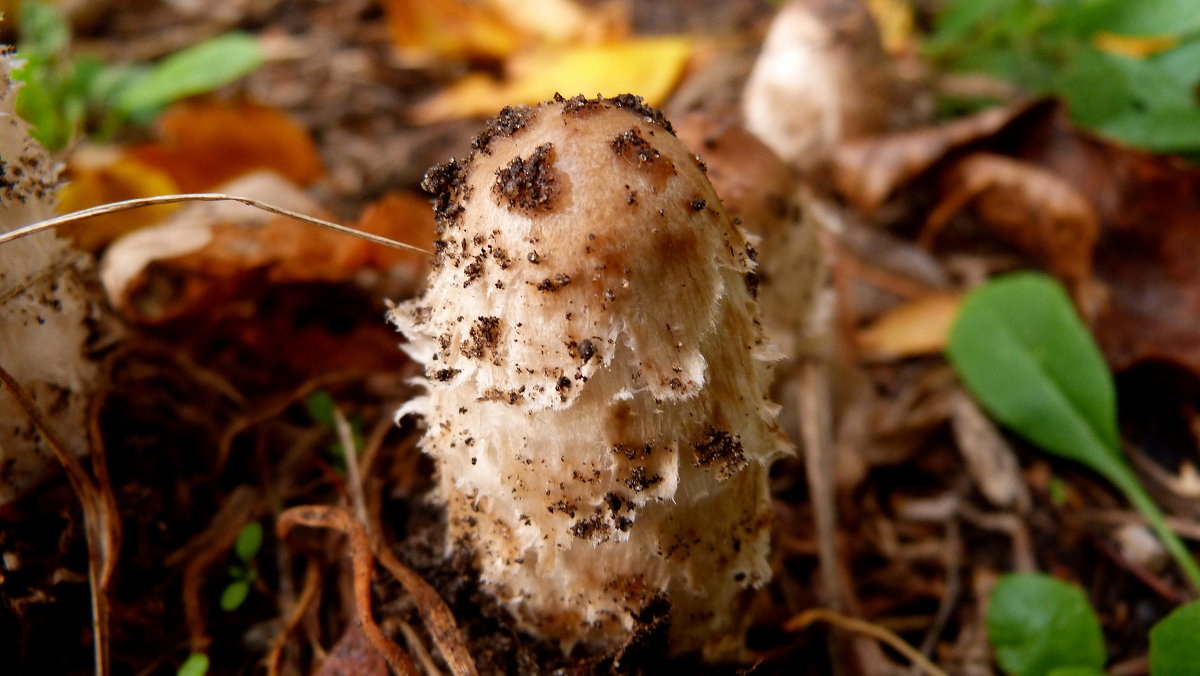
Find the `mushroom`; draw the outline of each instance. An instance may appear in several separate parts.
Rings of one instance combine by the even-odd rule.
[[[438,237],[430,280],[424,295],[394,307],[389,317],[409,339],[406,349],[425,366],[424,392],[397,413],[422,415],[426,428],[421,447],[436,460],[439,496],[446,503],[450,544],[462,542],[473,555],[485,586],[511,613],[520,629],[571,648],[616,651],[642,624],[668,618],[671,651],[719,654],[739,644],[743,626],[737,610],[746,590],[767,582],[771,512],[766,472],[772,459],[792,451],[777,427],[777,406],[767,399],[771,365],[780,355],[763,337],[753,296],[755,261],[745,235],[727,216],[696,158],[677,140],[663,115],[629,94],[610,98],[557,98],[536,107],[505,108],[474,140],[470,157],[441,164],[426,175],[425,188],[436,194]]]
[[[28,393],[36,406],[70,453],[82,456],[88,452],[87,410],[100,376],[99,366],[90,356],[97,320],[101,315],[91,258],[73,249],[54,233],[45,232],[0,245],[0,364]],[[0,52],[0,233],[53,216],[60,168],[30,135],[28,125],[13,112],[18,86],[11,78],[14,56],[10,50]],[[9,391],[0,386],[0,507],[24,495],[59,466],[46,441]]]

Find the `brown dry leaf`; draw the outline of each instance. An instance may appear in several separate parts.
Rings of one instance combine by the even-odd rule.
[[[934,293],[920,297],[896,307],[882,315],[869,326],[858,333],[857,340],[864,356],[873,359],[894,359],[935,354],[944,348],[948,334],[962,301],[961,294]]]
[[[835,150],[832,158],[833,178],[837,189],[849,202],[868,214],[875,212],[900,187],[928,171],[952,153],[970,145],[989,140],[1007,127],[1027,117],[1036,117],[1055,105],[1048,102],[1036,102],[991,109],[943,124],[885,136],[845,142]]]
[[[66,213],[123,200],[178,193],[178,186],[168,173],[135,158],[115,153],[89,153],[82,150],[71,158],[67,168],[66,177],[68,181],[59,192],[58,213]],[[83,222],[58,227],[59,234],[68,238],[79,248],[96,252],[121,235],[161,220],[177,207],[171,205],[161,205],[100,216]]]
[[[316,672],[316,676],[386,676],[390,674],[386,660],[374,648],[361,627],[351,623]]]
[[[134,147],[129,154],[144,164],[157,168],[171,176],[183,192],[203,191],[257,169],[273,170],[298,185],[308,185],[322,176],[324,169],[314,143],[306,130],[278,109],[248,101],[231,102],[213,99],[190,100],[173,106],[160,117],[157,125],[160,142]]]
[[[435,237],[435,231],[433,211],[428,197],[411,192],[394,192],[386,195],[366,208],[357,224],[358,229],[398,241],[425,248]],[[366,251],[365,264],[380,269],[387,269],[398,265],[411,269],[414,279],[423,278],[431,257],[411,251],[379,246],[369,246]]]
[[[533,104],[550,99],[556,92],[571,96],[579,93],[608,96],[629,92],[639,95],[651,106],[661,106],[683,73],[693,43],[685,36],[661,36],[631,39],[627,41],[592,45],[588,44],[523,53],[509,62],[506,81],[498,81],[485,74],[470,74],[413,109],[413,121],[424,124],[453,119],[490,115],[508,104]]]
[[[1054,274],[1077,288],[1091,279],[1093,251],[1099,234],[1099,218],[1095,208],[1072,184],[1057,174],[1029,162],[990,153],[974,153],[951,165],[944,178],[945,194],[928,216],[921,236],[923,244],[930,246],[938,233],[953,215],[968,206],[1001,237],[1042,262]]]

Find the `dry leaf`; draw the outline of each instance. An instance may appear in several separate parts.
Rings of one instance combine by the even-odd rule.
[[[974,153],[955,163],[947,170],[945,195],[928,216],[922,236],[923,245],[930,246],[938,233],[955,213],[968,206],[1001,237],[1042,262],[1054,274],[1077,288],[1091,279],[1093,251],[1099,234],[1099,222],[1095,207],[1070,183],[1054,173],[1029,162],[989,153]]]
[[[501,82],[482,74],[470,74],[413,109],[413,119],[419,123],[429,123],[451,119],[491,115],[508,104],[531,104],[551,99],[555,93],[611,96],[627,92],[639,95],[651,106],[661,106],[683,73],[691,50],[691,40],[682,36],[662,36],[595,45],[584,45],[524,54],[510,61],[507,80]]]
[[[66,173],[68,183],[60,190],[57,212],[64,213],[124,200],[176,193],[179,188],[169,174],[132,157],[117,153],[90,154],[86,150],[75,153],[71,158]],[[59,233],[68,238],[79,248],[96,252],[121,235],[162,220],[177,207],[170,205],[160,205],[136,210],[110,214],[59,227]]]
[[[944,124],[879,137],[846,142],[835,150],[832,159],[834,181],[839,192],[856,207],[869,214],[875,212],[900,187],[928,171],[952,153],[970,145],[987,141],[1009,126],[1027,116],[1034,117],[1054,107],[1053,102],[1019,104],[991,109]]]
[[[417,246],[426,248],[435,238],[435,231],[433,210],[427,196],[409,192],[389,193],[367,207],[357,224],[360,230]],[[387,269],[398,265],[407,268],[413,279],[423,279],[431,258],[411,251],[371,245],[367,250],[366,264],[381,269]]]
[[[866,357],[874,359],[893,359],[936,354],[944,348],[949,330],[957,314],[962,298],[959,294],[936,293],[921,297],[898,306],[886,312],[858,334],[858,344]]]
[[[995,506],[1001,508],[1015,507],[1020,511],[1025,511],[1030,506],[1030,496],[1015,452],[994,424],[979,408],[972,398],[960,391],[952,398],[951,411],[951,424],[957,446],[964,459],[965,467],[982,494]]]
[[[324,170],[314,143],[307,131],[278,109],[247,101],[231,102],[212,99],[186,101],[171,107],[158,121],[159,142],[133,148],[129,153],[142,163],[158,168],[172,177],[183,192],[203,191],[257,169],[271,169],[299,186],[308,185],[323,175]]]

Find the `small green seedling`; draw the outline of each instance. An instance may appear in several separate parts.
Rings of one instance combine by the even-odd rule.
[[[1078,587],[1043,574],[1010,574],[1001,578],[990,595],[986,623],[989,638],[994,648],[998,665],[1004,672],[1021,676],[1078,675],[1100,674],[1106,658],[1100,623],[1084,592]]]
[[[253,583],[257,578],[257,570],[255,559],[261,547],[263,536],[263,530],[260,522],[250,522],[240,531],[234,549],[237,562],[230,566],[229,573],[232,580],[225,588],[221,595],[220,604],[222,609],[228,613],[240,607],[248,596]]]
[[[94,130],[99,138],[107,137],[128,123],[145,123],[154,119],[167,104],[192,95],[208,92],[235,81],[256,69],[263,59],[257,40],[248,34],[233,32],[218,36],[170,55],[156,63],[109,64],[95,58],[70,55],[71,29],[59,11],[47,2],[28,0],[21,5],[18,53],[26,64],[14,75],[25,83],[17,98],[18,113],[33,126],[32,136],[52,151],[63,148],[85,129]]]
[[[192,653],[179,668],[177,672],[177,676],[205,676],[209,667],[209,659],[207,655],[202,653]]]
[[[331,394],[325,390],[316,390],[304,402],[310,416],[318,423],[336,432],[335,407],[335,402]],[[365,444],[362,432],[363,422],[360,417],[354,416],[347,421],[351,430],[351,434],[356,453],[360,453]],[[328,448],[333,460],[332,466],[340,474],[345,472],[345,449],[340,441],[335,441]]]
[[[1115,485],[1152,526],[1195,590],[1200,590],[1200,568],[1177,535],[1166,526],[1164,515],[1139,482],[1120,450],[1117,427],[1115,386],[1101,354],[1061,286],[1051,278],[1037,273],[1017,273],[993,280],[969,294],[950,333],[946,354],[966,387],[994,418],[1046,451],[1088,466]]]
[[[1002,577],[990,594],[986,622],[989,639],[995,651],[998,664],[1004,672],[1021,676],[1101,676],[1105,657],[1103,638],[1096,614],[1082,590],[1076,586],[1043,574],[1010,574]],[[1150,676],[1200,676],[1200,602],[1194,602],[1177,609],[1150,629]]]

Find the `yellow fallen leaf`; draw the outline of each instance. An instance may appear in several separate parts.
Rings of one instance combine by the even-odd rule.
[[[858,344],[866,356],[873,358],[900,358],[936,354],[944,348],[949,330],[957,314],[962,298],[959,294],[937,293],[915,299],[892,309],[885,313],[858,334]]]
[[[890,54],[897,54],[907,51],[914,42],[914,24],[912,4],[909,0],[868,0],[867,7],[879,28],[881,42],[885,50]]]
[[[586,45],[527,54],[511,61],[508,80],[501,82],[480,74],[470,74],[415,108],[413,115],[418,124],[453,119],[491,115],[507,104],[531,104],[550,99],[557,92],[569,97],[578,94],[611,96],[622,93],[632,93],[643,97],[649,105],[660,107],[682,75],[692,48],[692,40],[683,36],[663,36],[597,45]]]
[[[1178,35],[1158,35],[1138,36],[1122,35],[1105,32],[1097,32],[1092,39],[1093,45],[1098,49],[1112,54],[1134,58],[1146,58],[1174,48],[1179,45],[1180,39]]]
[[[487,4],[468,0],[440,0],[436,2],[425,0],[382,0],[393,45],[400,60],[413,65],[424,65],[442,59],[463,60],[471,58],[503,59],[515,52],[525,41],[519,30]]]
[[[177,184],[167,173],[127,155],[83,156],[72,160],[67,170],[68,181],[59,192],[58,212],[65,213],[122,200],[169,194],[178,192]],[[99,249],[123,234],[157,222],[177,207],[171,205],[161,205],[95,217],[84,222],[59,227],[60,234],[70,239],[79,248],[92,251]]]

